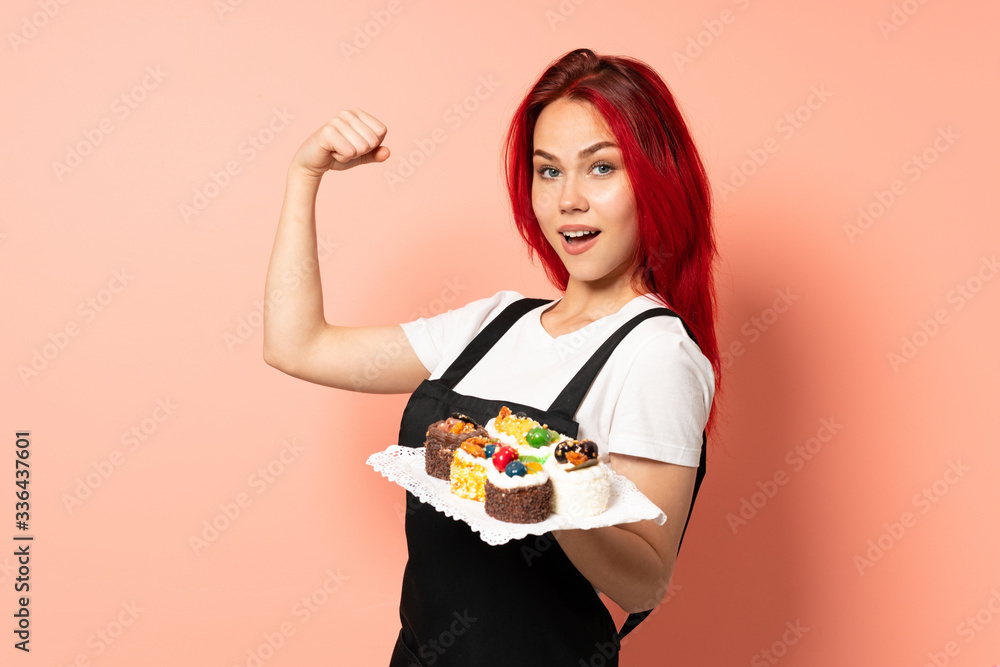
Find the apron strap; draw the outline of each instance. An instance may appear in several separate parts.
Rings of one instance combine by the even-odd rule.
[[[477,334],[438,380],[452,390],[514,324],[518,319],[531,310],[546,303],[551,300],[528,298],[523,298],[508,305],[505,309]]]
[[[549,411],[562,415],[570,419],[574,419],[576,412],[590,388],[594,380],[620,342],[641,322],[655,316],[668,315],[680,318],[674,311],[663,307],[647,310],[634,317],[623,325],[605,341],[566,386],[549,407]]]

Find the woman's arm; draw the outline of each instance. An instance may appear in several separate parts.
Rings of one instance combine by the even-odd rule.
[[[553,531],[558,543],[580,572],[596,587],[626,611],[635,612],[651,609],[664,599],[672,575],[680,539],[689,510],[697,469],[629,455],[611,453],[611,466],[626,477],[668,516],[668,520],[660,527],[651,520],[594,529]]]
[[[666,594],[691,501],[697,469],[625,454],[611,453],[611,467],[634,483],[639,490],[667,515],[667,521],[661,527],[652,521],[642,521],[586,530],[568,530],[552,531],[559,545],[583,576],[625,611],[634,612],[651,609],[661,602]]]
[[[556,538],[579,570],[600,590],[629,612],[654,608],[665,595],[673,570],[680,539],[691,504],[704,431],[714,397],[714,375],[710,364],[675,318],[655,318],[665,330],[649,338],[635,350],[624,382],[615,400],[614,419],[608,437],[611,467],[634,483],[668,517],[664,525],[658,526],[651,520],[598,529],[563,531]]]
[[[382,162],[389,157],[389,149],[381,144],[387,130],[381,122],[359,108],[342,112],[311,135],[297,151],[288,169],[285,194],[265,284],[264,333],[263,357],[266,363],[290,375],[331,387],[376,393],[408,393],[429,376],[399,326],[347,327],[329,324],[325,319],[316,238],[315,204],[321,178],[329,170],[337,171],[372,162]],[[299,280],[289,281],[286,276],[296,276]]]

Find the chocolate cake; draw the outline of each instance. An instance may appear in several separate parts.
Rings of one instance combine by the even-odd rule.
[[[449,480],[450,474],[451,462],[455,452],[465,440],[471,437],[483,437],[487,435],[484,429],[467,417],[461,416],[453,416],[445,420],[441,420],[430,425],[426,433],[425,448],[425,470],[429,476],[444,480]]]
[[[506,464],[502,471],[496,466],[487,464],[484,510],[487,515],[505,522],[516,523],[535,523],[546,520],[551,512],[553,489],[548,475],[539,464],[526,464],[513,460]]]

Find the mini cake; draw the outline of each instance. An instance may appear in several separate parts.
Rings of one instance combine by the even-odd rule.
[[[545,469],[550,476],[553,487],[553,512],[574,517],[594,516],[606,510],[610,495],[610,480],[607,467],[599,460],[596,444],[589,440],[564,440],[555,446],[553,454],[545,463]]]
[[[554,443],[560,440],[563,436],[536,421],[525,416],[512,414],[508,406],[503,406],[498,415],[487,423],[485,428],[489,436],[498,440],[502,443],[515,448],[521,456],[534,456],[542,463],[551,455]]]
[[[469,418],[463,415],[454,415],[446,420],[441,420],[430,425],[426,433],[425,450],[425,470],[428,475],[443,480],[449,480],[451,463],[454,453],[465,440],[471,437],[487,435],[485,430]]]
[[[517,454],[513,448],[506,446],[497,450],[486,467],[486,479],[484,508],[487,515],[502,521],[513,523],[535,523],[545,520],[551,512],[553,489],[549,476],[540,463],[534,462],[525,463],[515,458]]]
[[[487,443],[487,439],[480,436],[466,439],[455,453],[450,466],[450,486],[452,493],[463,498],[483,502],[485,497],[486,473],[487,460],[484,447]]]

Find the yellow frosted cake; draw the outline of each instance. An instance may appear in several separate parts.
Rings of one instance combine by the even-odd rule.
[[[510,446],[517,450],[519,455],[535,457],[542,462],[552,454],[555,444],[565,437],[535,420],[521,414],[513,414],[507,406],[503,406],[496,417],[487,422],[485,429],[489,437],[496,439],[502,444]]]

